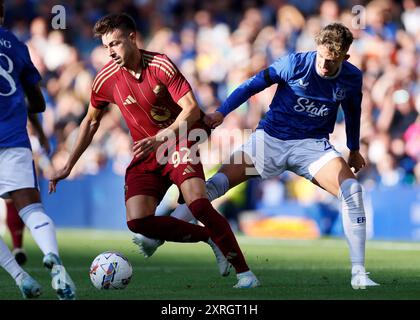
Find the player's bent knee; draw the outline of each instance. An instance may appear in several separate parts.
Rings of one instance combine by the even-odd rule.
[[[184,195],[185,202],[187,205],[188,206],[192,203],[200,199],[204,199],[208,200],[207,195],[203,193],[198,192],[196,193],[191,193],[187,195]]]
[[[10,193],[14,204],[17,211],[19,211],[24,208],[32,204],[40,203],[41,201],[39,191],[35,188],[24,188],[26,189],[21,189],[14,191]]]
[[[359,182],[355,179],[347,179],[340,185],[340,196],[342,207],[343,219],[346,220],[348,216],[351,222],[356,226],[363,229],[362,232],[363,232],[366,220],[364,209],[363,200],[362,188]]]
[[[207,199],[205,183],[203,179],[199,178],[191,178],[186,180],[181,184],[179,188],[182,194],[184,200],[187,205],[189,205],[193,202],[197,200],[202,198],[206,198]]]
[[[355,179],[346,179],[341,183],[340,187],[339,198],[345,200],[354,195],[359,193],[362,194],[362,188],[360,183]]]
[[[208,199],[206,194],[206,190],[204,186],[202,187],[204,188],[199,187],[195,188],[188,188],[187,190],[183,189],[182,192],[183,197],[185,201],[185,202],[188,206],[195,201],[201,199]]]

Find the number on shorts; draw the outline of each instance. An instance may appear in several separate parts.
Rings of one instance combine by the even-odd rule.
[[[193,160],[189,157],[191,152],[189,148],[183,147],[179,149],[181,150],[179,151],[175,151],[172,155],[172,161],[174,168],[178,167],[180,165],[178,164],[190,162]],[[181,160],[181,152],[185,152],[184,153]]]

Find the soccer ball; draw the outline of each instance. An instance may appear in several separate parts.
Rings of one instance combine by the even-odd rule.
[[[98,289],[124,289],[130,282],[132,275],[132,267],[128,259],[118,252],[107,251],[100,254],[94,259],[90,267],[89,273],[92,284]]]

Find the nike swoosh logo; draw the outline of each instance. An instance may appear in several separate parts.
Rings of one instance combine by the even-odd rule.
[[[38,229],[45,226],[49,224],[49,222],[46,222],[40,225],[35,226],[34,229]]]

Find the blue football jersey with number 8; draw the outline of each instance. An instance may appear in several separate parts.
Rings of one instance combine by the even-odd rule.
[[[30,148],[30,144],[26,128],[27,120],[27,107],[23,90],[23,86],[36,84],[40,81],[41,77],[39,73],[31,61],[27,47],[21,42],[9,31],[0,27],[0,148],[11,147],[26,147]]]

